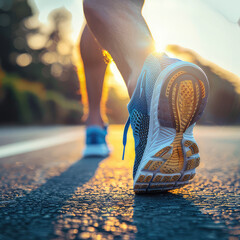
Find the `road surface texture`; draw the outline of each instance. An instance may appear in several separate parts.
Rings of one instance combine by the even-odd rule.
[[[6,148],[12,147],[6,155],[0,158],[0,240],[17,239],[155,239],[177,240],[200,239],[226,239],[233,240],[240,238],[239,188],[240,134],[240,127],[196,127],[195,134],[200,150],[201,162],[198,173],[191,184],[179,190],[175,190],[168,193],[145,195],[135,195],[132,189],[132,170],[134,155],[133,140],[129,132],[125,160],[121,161],[122,149],[122,134],[123,126],[111,126],[108,140],[113,150],[111,156],[105,159],[82,159],[81,154],[84,144],[84,127],[52,127],[0,128],[0,154]],[[32,144],[40,139],[44,144],[39,149],[31,150]],[[52,141],[68,139],[64,142],[59,142],[48,147],[45,145],[54,137]],[[25,152],[17,153],[15,148],[19,148],[19,143],[21,148],[25,147]],[[73,134],[72,140],[67,134]]]

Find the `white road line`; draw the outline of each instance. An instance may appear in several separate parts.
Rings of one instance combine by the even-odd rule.
[[[47,148],[76,140],[81,138],[83,135],[82,131],[78,131],[76,132],[60,134],[56,136],[52,137],[48,137],[39,139],[29,140],[21,142],[9,144],[1,146],[0,147],[0,158],[2,158],[16,155],[34,151],[42,149]]]

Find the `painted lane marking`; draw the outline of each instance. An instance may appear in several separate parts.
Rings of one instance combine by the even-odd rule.
[[[70,142],[80,139],[83,135],[82,131],[79,131],[75,132],[62,134],[56,135],[58,136],[43,138],[30,140],[14,143],[9,144],[1,146],[0,147],[0,158],[8,157],[16,155],[30,152],[35,151],[42,149],[51,147]]]

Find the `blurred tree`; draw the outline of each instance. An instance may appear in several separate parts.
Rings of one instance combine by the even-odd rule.
[[[61,87],[65,96],[69,98],[78,99],[80,98],[79,94],[79,82],[75,67],[73,63],[72,57],[74,48],[70,35],[71,23],[71,14],[65,8],[61,8],[55,10],[50,14],[49,19],[52,26],[52,31],[48,34],[46,42],[46,48],[42,50],[41,55],[41,59],[50,69],[51,75],[53,75],[58,81],[59,86]]]
[[[49,25],[42,25],[34,14],[27,0],[0,0],[0,73],[2,72],[0,79],[0,83],[4,82],[5,89],[1,89],[0,104],[0,110],[5,116],[5,120],[1,117],[0,122],[17,122],[28,123],[45,121],[44,109],[50,109],[47,107],[43,108],[40,106],[43,99],[36,97],[34,92],[31,88],[36,82],[40,83],[45,92],[49,92],[53,93],[53,99],[49,100],[43,100],[49,103],[54,102],[55,108],[64,108],[67,115],[67,111],[72,111],[68,122],[75,118],[74,122],[78,122],[79,110],[66,105],[70,100],[79,101],[81,97],[79,93],[79,80],[72,58],[74,46],[70,36],[71,22],[71,14],[64,8],[57,9],[52,12],[49,17]],[[60,123],[65,120],[60,118],[56,120]],[[27,85],[30,85],[26,93],[21,90],[28,88]],[[9,83],[12,87],[6,87]],[[50,120],[54,119],[54,115]],[[10,101],[13,104],[9,105]]]
[[[1,0],[0,5],[0,62],[5,71],[11,72],[14,71],[19,71],[20,69],[15,60],[18,55],[27,51],[24,49],[27,47],[27,43],[25,35],[23,34],[23,30],[21,26],[22,21],[26,18],[32,16],[32,11],[26,0],[18,0],[20,1],[12,0]]]
[[[71,14],[64,8],[57,9],[52,12],[49,18],[51,26],[50,30],[46,32],[46,27],[41,25],[36,19],[27,1],[28,0],[2,0],[0,4],[0,63],[3,69],[8,72],[15,72],[19,75],[31,81],[37,81],[42,82],[47,89],[56,90],[63,93],[67,97],[75,99],[79,99],[79,83],[75,68],[72,61],[73,44],[70,38]]]

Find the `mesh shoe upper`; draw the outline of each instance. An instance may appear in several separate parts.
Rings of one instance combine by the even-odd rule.
[[[148,131],[149,127],[150,109],[152,95],[155,83],[161,71],[169,65],[180,60],[171,58],[164,54],[152,54],[148,56],[145,62],[138,80],[137,85],[130,101],[128,105],[129,117],[128,122],[130,121],[133,132],[135,143],[135,161],[133,171],[133,176],[134,178],[136,173],[144,152],[147,143]],[[128,128],[128,124],[126,124],[124,132],[123,144],[126,145],[126,137]]]

